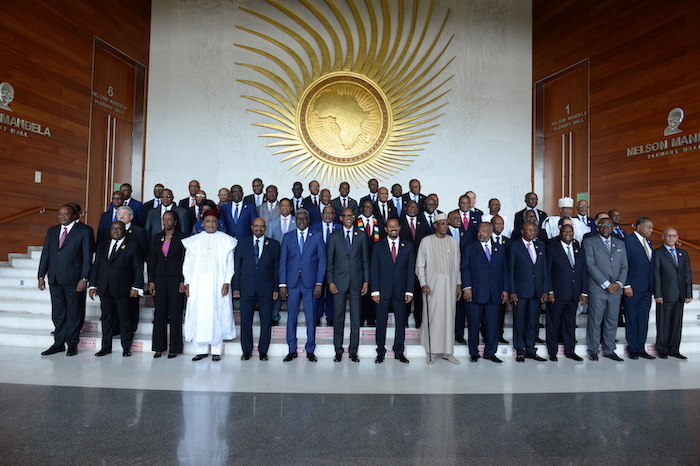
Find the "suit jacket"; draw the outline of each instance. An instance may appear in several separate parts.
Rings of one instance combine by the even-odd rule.
[[[263,219],[268,223],[273,219],[280,216],[279,206],[279,202],[277,200],[271,214],[269,210],[269,206],[267,202],[265,202],[256,208],[256,216]]]
[[[684,249],[676,248],[678,263],[678,267],[676,267],[670,254],[664,245],[655,250],[654,261],[654,294],[655,298],[664,298],[664,304],[674,303],[692,297],[692,278],[691,267],[688,254]]]
[[[381,206],[379,202],[374,205],[373,212],[374,217],[378,219],[380,231],[382,237],[386,237],[386,233],[384,232],[384,228],[388,219],[397,219],[399,218],[395,207],[394,206],[392,201],[387,201],[386,206],[386,211],[387,215],[385,219],[383,215],[382,216]]]
[[[302,205],[303,209],[304,207],[307,211],[311,209],[310,208],[314,207],[313,200],[311,196],[311,195],[304,197]],[[318,203],[320,203],[320,194],[318,194],[317,197]]]
[[[374,246],[371,253],[370,268],[370,292],[379,292],[381,298],[404,301],[406,292],[413,293],[415,281],[415,253],[412,242],[398,238],[396,262],[393,261],[391,251],[388,240],[383,239]]]
[[[504,246],[506,250],[507,253],[513,241],[512,239],[502,234],[498,236],[500,236],[500,244]],[[492,234],[492,239],[495,243],[495,240]]]
[[[510,292],[517,294],[519,298],[531,298],[535,297],[539,298],[542,294],[546,294],[550,291],[549,276],[547,272],[547,257],[544,243],[538,240],[533,241],[537,261],[533,264],[523,240],[514,240],[509,249],[509,267],[511,290]]]
[[[331,200],[330,205],[334,207],[336,211],[336,221],[340,223],[340,215],[343,209],[342,202],[339,196]],[[348,196],[347,201],[347,208],[352,209],[355,215],[359,215],[359,210],[357,201],[353,199]]]
[[[252,296],[256,294],[270,296],[279,289],[280,243],[274,239],[266,236],[259,238],[263,244],[262,253],[256,264],[254,246],[255,238],[251,237],[238,242],[234,254],[234,273],[232,285],[232,290],[239,290],[242,296]]]
[[[139,220],[138,224],[143,227],[145,226],[146,221],[147,217],[150,212],[154,207],[155,202],[155,198],[143,203],[139,217],[138,216]]]
[[[583,223],[590,228],[589,232],[596,232],[597,230],[597,226],[595,225],[595,221],[593,218],[589,217],[585,217],[585,220],[582,220],[580,216],[576,215],[576,219],[577,218]]]
[[[402,197],[403,206],[402,207],[402,215],[403,213],[403,209],[408,201],[413,200],[412,198],[412,194],[409,190],[409,192],[403,194]],[[426,196],[421,193],[419,193],[418,197],[418,201],[417,201],[419,209],[422,213],[423,207]],[[416,245],[416,249],[417,251],[417,247]]]
[[[185,198],[184,198],[179,201],[177,206],[182,208],[186,210],[190,208],[190,198],[189,196]]]
[[[359,199],[358,206],[359,207],[361,208],[362,205],[365,200],[369,200],[374,204],[375,204],[380,201],[379,200],[378,197],[378,193],[375,193],[375,195],[376,201],[373,201],[370,194],[368,194]]]
[[[548,243],[549,241],[546,230],[542,229],[544,228],[539,228],[537,239],[543,243]],[[514,230],[511,236],[511,240],[514,241],[521,239],[522,237],[521,229],[516,230],[518,231]],[[521,227],[522,229],[522,224]]]
[[[588,293],[588,282],[585,252],[578,242],[572,240],[571,247],[571,252],[574,258],[574,268],[571,267],[565,248],[563,247],[559,237],[548,243],[547,252],[547,263],[550,280],[550,291],[553,291],[557,301],[578,301],[582,293]]]
[[[460,252],[464,252],[466,245],[471,242],[471,235],[470,235],[461,228],[458,228],[457,230],[459,237]],[[454,238],[454,235],[452,234],[452,230],[451,228],[448,230],[448,234]]]
[[[149,283],[155,282],[155,276],[176,276],[180,277],[180,281],[184,283],[184,277],[182,271],[184,260],[185,250],[182,244],[182,240],[188,236],[180,231],[176,230],[173,234],[167,257],[163,255],[162,249],[162,245],[164,241],[165,233],[162,231],[156,234],[151,242],[149,250],[148,277]]]
[[[653,259],[649,260],[645,251],[636,234],[633,234],[627,236],[624,240],[627,255],[628,267],[627,279],[624,285],[631,285],[633,293],[653,293],[654,289],[654,265],[653,250],[651,242],[645,238],[652,258]]]
[[[313,288],[317,283],[322,285],[326,271],[326,248],[321,235],[317,232],[307,229],[303,252],[300,254],[297,236],[299,229],[294,229],[285,234],[281,245],[279,274],[279,283],[285,285],[289,288],[300,287]]]
[[[349,252],[347,246],[344,227],[333,232],[328,242],[328,249],[326,275],[327,284],[334,283],[339,291],[346,291],[350,289],[359,290],[365,282],[369,283],[370,278],[369,267],[369,239],[364,232],[354,227],[352,233],[352,244]]]
[[[62,233],[62,225],[55,225],[47,230],[39,263],[38,278],[43,278],[48,274],[47,282],[51,285],[55,284],[61,286],[76,286],[81,279],[88,278],[92,261],[92,256],[94,248],[94,240],[92,228],[80,222],[76,222],[66,237],[62,247],[58,246],[60,234]]]
[[[404,214],[399,218],[400,228],[401,226],[400,237],[404,240],[414,242],[414,249],[417,255],[418,248],[423,238],[431,233],[429,224],[420,212],[415,218],[416,226],[416,231],[415,240],[412,236],[408,217]]]
[[[309,214],[309,221],[311,225],[322,222],[321,208],[323,207],[320,204],[315,206],[312,204],[305,208]],[[340,214],[334,207],[335,213],[334,222],[339,223],[338,219]]]
[[[244,196],[244,197],[242,201],[251,205],[256,208],[257,208],[255,200],[255,193]],[[263,204],[266,200],[266,194],[264,191],[262,194],[262,202]]]
[[[136,223],[141,227],[140,219],[143,208],[143,203],[137,200],[132,197],[128,202],[128,204],[125,203],[124,205],[129,207],[132,209],[134,218],[132,221],[136,221]]]
[[[585,239],[583,245],[585,253],[589,280],[589,291],[603,292],[602,285],[607,281],[613,283],[618,281],[623,284],[627,282],[628,264],[626,250],[624,241],[618,239],[611,236],[611,252],[609,252],[600,234],[589,238]]]
[[[108,259],[108,253],[111,246],[111,238],[98,244],[94,262],[90,271],[90,285],[96,287],[98,296],[104,296],[108,289],[112,297],[129,297],[131,288],[143,288],[143,258],[138,244],[133,242],[126,236],[120,247]]]
[[[252,236],[251,226],[253,221],[257,216],[256,208],[252,204],[241,202],[238,220],[235,224],[233,218],[235,211],[233,203],[226,204],[221,209],[220,217],[223,220],[226,227],[226,232],[233,237],[239,239],[244,238],[248,236]]]
[[[156,209],[151,209],[147,216],[146,222],[143,226],[146,232],[147,239],[152,239],[155,235],[157,233],[162,231],[161,220],[161,208]],[[180,223],[180,229],[184,234],[189,236],[192,226],[189,222],[188,214],[186,209],[176,206],[174,206],[170,209],[178,214]]]
[[[148,254],[149,244],[146,233],[144,228],[134,224],[132,220],[132,223],[126,233],[130,238],[134,242],[139,246],[141,253],[142,258],[146,258]]]
[[[469,210],[469,228],[465,230],[463,223],[463,213],[459,210],[460,217],[462,220],[461,230],[466,232],[469,241],[473,241],[477,239],[478,226],[482,221],[483,212],[477,209],[473,211]]]
[[[311,230],[319,232],[322,236],[323,239],[323,230],[325,226],[324,222],[320,222],[318,223],[312,224],[310,228]],[[331,234],[335,231],[342,228],[342,224],[333,222],[330,224],[331,230]],[[327,244],[330,237],[328,237],[325,242],[326,244],[326,251],[327,249]]]
[[[114,221],[114,214],[113,207],[110,207],[107,211],[102,213],[100,219],[97,232],[97,236],[96,240],[98,244],[99,243],[106,239],[110,237],[109,232],[111,225]]]
[[[510,236],[515,240],[515,233],[520,231],[524,222],[524,213],[529,209],[527,208],[517,212],[514,217],[514,227],[513,234]],[[538,220],[538,225],[541,225],[544,220],[548,217],[547,213],[539,209],[535,208],[537,214]]]
[[[613,228],[612,236],[613,236],[620,239],[625,239],[628,235],[624,229],[621,226]]]
[[[472,302],[480,304],[501,303],[501,295],[503,291],[509,292],[511,287],[506,250],[504,246],[498,245],[489,240],[491,247],[491,261],[488,260],[480,241],[468,242],[462,252],[461,267],[462,287],[472,287]]]
[[[296,201],[294,197],[291,197],[290,200],[292,204],[292,215],[295,215],[297,210],[298,210],[296,206]],[[300,208],[305,208],[305,198],[303,198],[301,199]]]
[[[277,217],[272,219],[267,223],[267,227],[266,232],[268,236],[274,239],[281,244],[284,235],[283,234],[281,229],[282,225],[282,216]],[[292,231],[296,229],[296,222],[294,216],[290,214],[290,219],[287,226],[287,232]]]
[[[397,216],[400,217],[404,212],[404,208],[405,206],[403,201],[403,197],[398,198],[400,205],[397,205],[396,199],[398,199],[391,196],[388,201],[389,202],[393,205],[396,210]]]

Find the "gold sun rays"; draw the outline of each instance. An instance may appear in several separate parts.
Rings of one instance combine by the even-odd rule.
[[[441,114],[435,113],[447,103],[438,104],[448,91],[443,89],[452,76],[439,80],[454,58],[439,66],[452,39],[441,40],[450,11],[446,12],[436,32],[430,34],[435,0],[430,0],[427,8],[419,8],[424,2],[413,0],[408,13],[405,0],[364,0],[326,1],[299,0],[304,14],[296,13],[275,0],[265,0],[281,14],[267,16],[244,7],[240,8],[271,26],[275,37],[242,26],[235,26],[271,45],[263,49],[240,44],[236,46],[262,57],[275,66],[267,67],[245,63],[235,63],[265,76],[269,84],[242,78],[237,81],[261,90],[265,97],[243,95],[267,109],[253,108],[246,110],[268,118],[254,125],[271,130],[259,136],[276,139],[265,146],[278,149],[273,154],[282,156],[281,162],[291,162],[289,168],[324,182],[333,183],[347,180],[358,186],[373,177],[383,179],[391,177],[407,166],[429,140]]]

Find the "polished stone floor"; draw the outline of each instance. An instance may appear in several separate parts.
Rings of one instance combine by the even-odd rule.
[[[441,360],[431,367],[416,358],[407,366],[391,359],[377,366],[367,357],[358,364],[345,360],[339,365],[324,357],[314,364],[301,359],[285,364],[278,357],[266,362],[229,357],[216,364],[209,359],[195,363],[188,357],[154,360],[151,353],[136,353],[129,359],[116,353],[98,360],[87,350],[70,359],[61,354],[41,358],[35,348],[0,348],[0,464],[209,465],[366,465],[518,464],[653,465],[700,464],[700,357],[683,360],[577,362],[569,361],[516,364],[511,358],[501,366],[485,361],[453,365]]]

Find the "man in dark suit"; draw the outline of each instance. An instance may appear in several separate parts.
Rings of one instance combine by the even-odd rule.
[[[132,185],[128,183],[124,183],[119,187],[124,197],[123,205],[131,207],[134,217],[134,221],[138,222],[141,214],[142,208],[142,203],[132,197]]]
[[[192,226],[189,222],[187,209],[174,205],[174,198],[171,189],[165,189],[161,192],[160,207],[156,209],[152,209],[148,214],[144,227],[149,243],[155,235],[163,230],[162,223],[162,215],[167,211],[171,211],[176,212],[179,218],[180,226],[180,230],[186,235],[190,234]]]
[[[331,200],[331,205],[335,208],[337,216],[336,221],[341,222],[340,216],[343,210],[346,208],[353,210],[354,215],[359,215],[359,209],[357,201],[349,197],[350,187],[349,183],[344,181],[340,184],[339,189],[339,196]]]
[[[683,309],[684,305],[692,302],[692,275],[688,252],[675,246],[678,240],[678,232],[673,228],[666,228],[663,233],[662,238],[665,245],[655,250],[654,261],[654,293],[656,304],[656,321],[657,331],[656,348],[660,358],[665,359],[670,356],[680,359],[687,359],[680,351]]]
[[[595,232],[597,227],[593,218],[589,217],[589,204],[587,200],[582,199],[577,202],[576,206],[578,219],[589,228],[589,232]]]
[[[207,196],[205,191],[200,189],[196,192],[195,197],[195,205],[188,208],[187,209],[188,222],[190,226],[194,226],[199,221],[203,220],[202,211],[202,203],[207,200]]]
[[[608,214],[613,223],[613,228],[612,235],[620,239],[624,239],[627,235],[626,231],[622,228],[621,224],[622,218],[621,214],[617,209],[613,209],[608,212]]]
[[[494,244],[491,238],[493,231],[491,224],[483,222],[478,226],[477,241],[469,242],[462,252],[461,268],[463,299],[468,303],[467,318],[469,331],[468,338],[470,361],[475,363],[479,358],[478,347],[480,330],[484,336],[485,344],[483,357],[497,363],[502,363],[501,359],[496,356],[499,334],[499,315],[498,308],[506,302],[509,296],[510,282],[507,258],[505,247]]]
[[[334,326],[334,308],[333,303],[334,299],[333,294],[328,290],[327,281],[324,279],[321,296],[315,300],[316,311],[315,312],[316,325],[319,326],[321,322],[321,318],[325,315],[328,326]],[[341,224],[335,222],[335,209],[329,205],[324,208],[322,220],[321,222],[311,225],[310,229],[321,234],[326,248],[326,254],[328,247],[328,242],[332,233],[337,230],[342,228]]]
[[[481,213],[472,210],[473,206],[472,201],[467,194],[460,196],[459,201],[459,213],[462,224],[462,229],[467,233],[469,241],[475,241],[478,229],[478,225],[483,222]]]
[[[533,210],[529,210],[524,213],[525,223],[536,223],[536,214]],[[546,244],[549,240],[546,231],[538,228],[538,234],[537,239],[542,242]],[[513,231],[511,238],[514,242],[522,238],[522,227],[517,231]]]
[[[326,248],[321,235],[309,230],[309,219],[308,212],[304,209],[300,209],[295,216],[297,225],[296,229],[287,233],[284,237],[281,247],[279,278],[280,297],[287,300],[287,341],[289,348],[289,352],[283,360],[288,363],[297,357],[297,342],[296,333],[297,319],[301,302],[303,299],[307,333],[307,341],[305,347],[307,354],[307,359],[312,362],[317,361],[314,351],[316,346],[315,339],[314,298],[320,298],[323,280],[326,270]]]
[[[90,271],[90,285],[89,294],[93,301],[96,294],[100,296],[102,313],[102,341],[101,350],[95,354],[99,357],[112,353],[112,339],[115,332],[114,323],[114,315],[118,313],[120,324],[120,336],[124,357],[132,355],[130,350],[133,338],[133,326],[129,304],[129,299],[142,295],[143,277],[143,259],[138,245],[129,241],[126,237],[125,224],[117,220],[110,228],[110,240],[98,244],[94,263]]]
[[[378,194],[379,184],[377,179],[372,178],[368,181],[368,185],[369,193],[365,196],[360,199],[358,204],[361,206],[364,200],[370,200],[374,204],[378,202]]]
[[[304,208],[310,212],[310,208],[313,206],[318,206],[320,202],[319,194],[320,190],[320,184],[317,180],[313,180],[308,184],[310,195],[305,197],[302,206]]]
[[[598,355],[601,342],[601,324],[604,356],[614,361],[620,362],[624,361],[615,352],[616,347],[615,340],[622,294],[622,287],[626,281],[628,270],[627,256],[624,241],[612,236],[613,223],[610,218],[600,219],[598,226],[598,235],[585,239],[583,245],[585,251],[589,285],[587,340],[589,359],[593,361],[598,361]]]
[[[48,281],[51,296],[52,312],[52,320],[55,327],[54,336],[54,344],[41,355],[49,355],[65,351],[66,342],[68,346],[68,357],[76,354],[79,341],[79,333],[84,320],[85,298],[93,250],[93,229],[78,221],[75,209],[67,204],[59,208],[58,216],[59,224],[48,229],[44,242],[38,270],[38,288],[43,291]]]
[[[223,206],[221,210],[221,216],[226,227],[226,232],[233,237],[239,240],[252,235],[251,225],[253,221],[257,216],[256,210],[253,204],[246,203],[243,199],[243,191],[241,185],[233,185],[231,188],[231,194],[232,202]]]
[[[584,360],[575,353],[575,343],[576,316],[578,304],[587,304],[588,283],[585,253],[578,243],[574,239],[573,225],[561,225],[560,235],[552,239],[547,248],[547,263],[550,280],[550,289],[548,299],[546,333],[547,348],[550,361],[557,361],[559,334],[563,336],[565,357],[577,361]]]
[[[370,264],[370,286],[372,299],[376,304],[376,333],[377,355],[374,363],[382,363],[385,358],[386,350],[385,346],[388,314],[393,307],[395,330],[393,350],[395,357],[403,363],[410,362],[404,355],[405,327],[405,309],[413,298],[415,274],[415,255],[412,242],[399,239],[400,227],[398,219],[390,218],[386,223],[385,229],[386,239],[379,242],[372,249]]]
[[[148,252],[148,241],[146,235],[145,229],[133,223],[134,217],[134,213],[130,206],[121,206],[118,210],[117,219],[125,224],[126,234],[129,238],[130,242],[136,244],[140,249],[141,257],[145,262]],[[135,334],[138,324],[140,310],[138,297],[136,298],[131,298],[129,303],[131,315],[132,329]]]
[[[426,196],[421,193],[421,185],[420,181],[416,179],[412,179],[409,183],[409,192],[402,194],[402,203],[405,207],[407,203],[412,200],[416,202],[418,207],[419,212],[423,210],[423,206]],[[415,249],[418,250],[418,245],[415,245]]]
[[[253,193],[246,196],[242,199],[245,203],[249,204],[256,208],[266,201],[266,197],[264,193],[263,194],[264,186],[263,181],[259,178],[255,178],[252,182],[252,187]],[[242,194],[242,187],[241,192]]]
[[[627,279],[623,288],[623,298],[626,326],[625,324],[628,358],[633,359],[643,358],[648,359],[655,359],[655,357],[648,354],[645,349],[648,330],[648,322],[654,288],[654,267],[652,246],[649,238],[653,232],[653,222],[647,217],[640,217],[635,226],[635,231],[624,239],[628,263],[628,270]]]
[[[398,217],[396,209],[391,200],[389,200],[389,193],[386,187],[382,187],[378,189],[377,196],[378,200],[374,207],[374,215],[379,221],[380,232],[382,232],[381,236],[385,237],[385,228],[387,220],[393,218],[398,220]]]
[[[153,192],[154,198],[148,201],[143,204],[139,218],[139,225],[144,227],[148,215],[152,209],[160,207],[160,196],[164,188],[164,184],[158,183],[153,187]]]
[[[370,255],[374,244],[379,241],[384,232],[379,228],[380,222],[374,215],[374,205],[370,199],[366,199],[360,204],[361,213],[357,219],[356,224],[358,230],[366,235],[368,239],[368,255]],[[368,293],[362,296],[361,300],[360,323],[360,327],[368,326],[372,327],[376,326],[376,306],[370,294]]]
[[[196,194],[200,189],[200,183],[196,180],[190,181],[188,186],[189,196],[180,200],[177,206],[186,210],[195,205],[196,203]]]
[[[319,203],[316,205],[311,204],[308,208],[304,207],[308,211],[311,225],[313,225],[322,222],[322,214],[325,209],[325,207],[329,206],[333,207],[334,213],[334,221],[339,224],[339,212],[335,210],[335,207],[331,206],[331,194],[329,190],[324,188],[320,192],[319,197]]]
[[[101,215],[97,233],[97,244],[109,237],[109,229],[112,223],[117,220],[117,209],[123,205],[124,199],[122,191],[114,191],[112,194],[112,201],[109,208]]]
[[[249,360],[252,354],[253,346],[253,318],[257,302],[260,324],[260,334],[258,348],[261,360],[266,360],[271,338],[271,330],[273,302],[279,300],[279,274],[280,244],[272,238],[264,236],[266,225],[264,219],[256,218],[253,222],[252,229],[253,237],[239,241],[234,252],[234,267],[235,271],[232,282],[233,298],[240,299],[242,360]]]
[[[532,211],[535,213],[535,223],[538,227],[547,218],[548,214],[545,212],[536,208],[538,201],[538,194],[531,192],[525,195],[526,208],[516,213],[514,217],[514,224],[513,233],[510,238],[515,239],[515,233],[521,231],[523,223],[527,221],[524,217],[525,212]]]
[[[343,227],[332,233],[328,243],[328,249],[326,279],[329,290],[334,296],[334,332],[335,362],[340,362],[342,358],[346,303],[349,302],[350,320],[350,344],[348,350],[352,361],[359,362],[357,354],[359,343],[360,311],[360,298],[369,292],[369,240],[366,234],[355,227],[355,215],[351,208],[345,208],[341,215]]]
[[[504,246],[507,254],[512,241],[508,236],[504,235],[505,223],[504,219],[500,215],[496,215],[490,220],[493,230],[492,239],[495,244]],[[509,341],[504,338],[505,316],[509,303],[505,303],[499,307],[499,315],[498,319],[499,325],[499,343],[505,344],[509,344]]]
[[[448,214],[448,232],[459,242],[461,254],[464,254],[466,246],[472,241],[472,236],[463,229],[459,210],[455,209]],[[471,304],[465,301],[462,295],[457,302],[455,316],[455,343],[467,344],[464,334],[466,326],[466,321],[467,311]]]
[[[404,209],[403,194],[401,185],[397,183],[392,185],[391,192],[391,196],[392,196],[390,200],[396,209],[396,213],[398,219],[403,215]]]
[[[404,213],[399,219],[401,229],[400,232],[400,237],[405,240],[410,241],[414,244],[414,251],[416,254],[421,241],[426,236],[431,234],[429,225],[419,213],[418,203],[414,201],[407,201],[405,204]],[[417,277],[414,282],[414,298],[412,302],[414,311],[414,317],[416,328],[420,328],[422,321],[422,315],[423,303],[421,287]],[[406,325],[408,325],[408,319],[411,313],[411,303],[406,304]]]
[[[550,289],[549,278],[547,271],[547,259],[544,243],[536,239],[539,232],[536,224],[527,222],[522,225],[521,232],[522,239],[512,242],[509,251],[509,267],[511,290],[510,298],[514,305],[513,315],[514,323],[514,345],[517,353],[516,362],[523,362],[527,358],[542,362],[547,360],[536,354],[535,341],[538,329],[538,320],[541,304],[547,300]]]
[[[302,196],[304,188],[301,182],[297,181],[293,183],[292,190],[293,196],[290,200],[292,204],[293,210],[292,212],[295,213],[300,208],[304,207],[304,199]]]

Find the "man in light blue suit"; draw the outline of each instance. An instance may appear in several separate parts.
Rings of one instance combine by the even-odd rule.
[[[254,206],[243,201],[243,191],[241,185],[233,185],[230,190],[231,194],[232,202],[223,206],[221,210],[221,216],[226,227],[226,232],[230,235],[239,240],[248,236],[252,236],[252,232],[251,228],[253,221],[257,216],[256,210]]]
[[[297,340],[296,335],[297,319],[300,305],[303,299],[307,333],[307,340],[305,348],[309,362],[316,362],[318,358],[314,355],[315,345],[314,298],[318,298],[321,294],[322,284],[326,269],[326,248],[321,235],[316,232],[309,230],[309,215],[305,209],[299,209],[296,214],[296,220],[297,228],[284,235],[281,248],[279,277],[280,297],[287,300],[287,341],[289,348],[289,352],[283,360],[288,363],[297,357]]]

